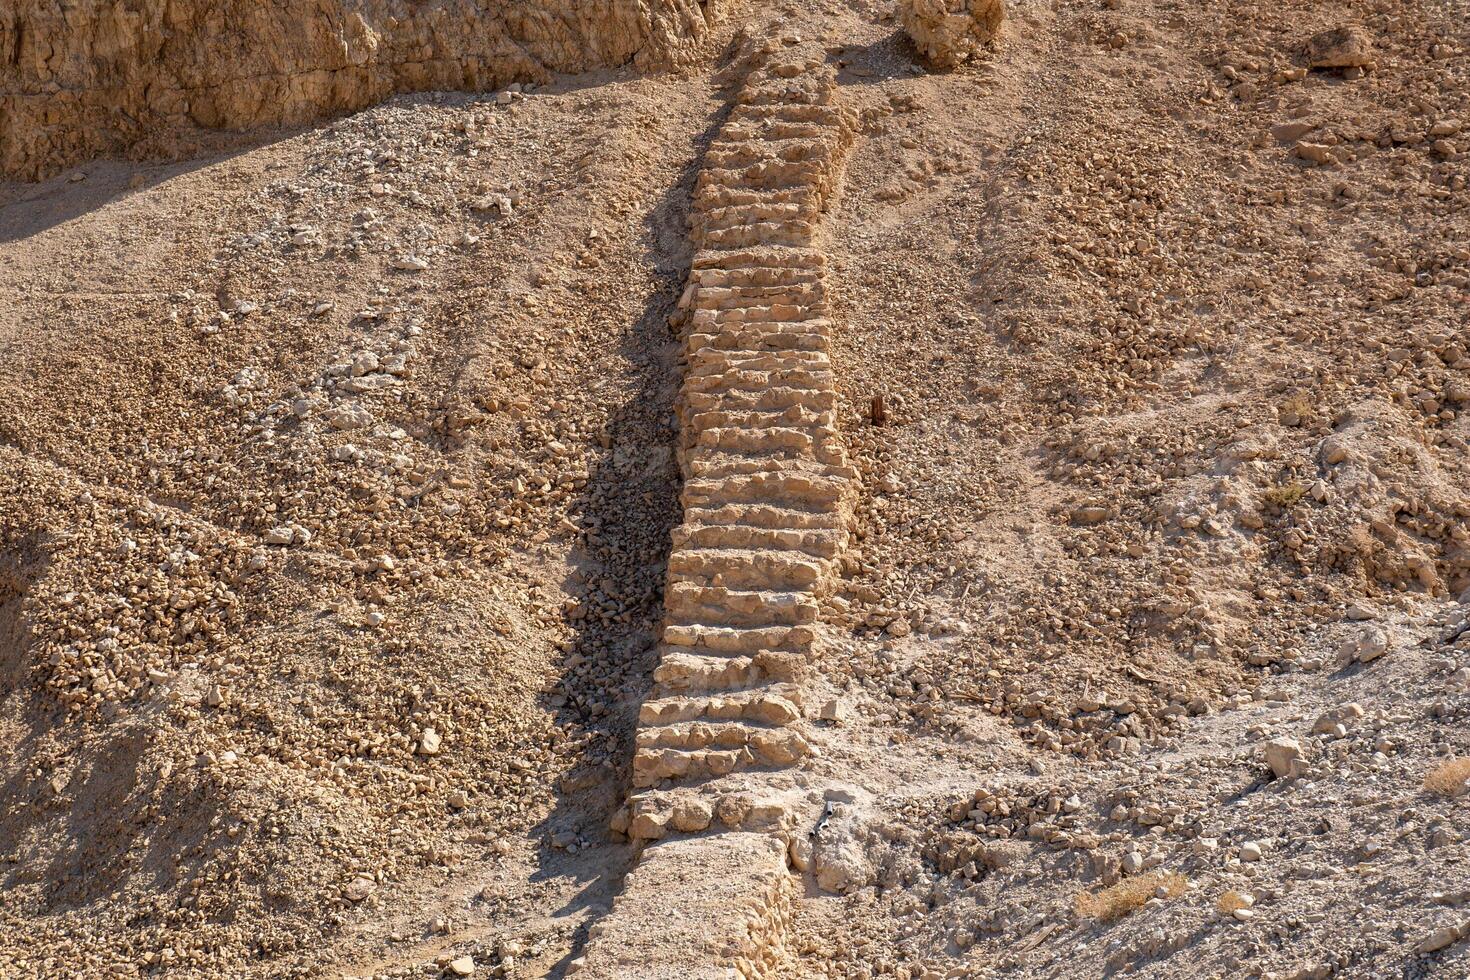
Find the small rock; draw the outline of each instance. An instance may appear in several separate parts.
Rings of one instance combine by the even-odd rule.
[[[1433,932],[1418,944],[1416,951],[1422,954],[1436,952],[1453,944],[1470,933],[1470,919],[1455,926],[1445,926],[1438,929]]]
[[[1305,767],[1300,743],[1294,739],[1280,738],[1269,741],[1265,748],[1265,758],[1277,779],[1298,776]]]
[[[1329,734],[1339,738],[1347,732],[1350,723],[1362,718],[1364,714],[1364,709],[1356,703],[1351,703],[1325,713],[1316,719],[1312,730],[1314,734]]]
[[[1316,128],[1315,124],[1302,121],[1293,121],[1272,126],[1270,131],[1273,138],[1283,145],[1293,144]]]
[[[1260,844],[1256,842],[1246,842],[1240,848],[1239,855],[1241,860],[1247,862],[1253,862],[1260,861],[1263,856],[1263,850]]]
[[[686,799],[678,803],[673,809],[670,822],[674,829],[681,832],[692,833],[703,831],[711,825],[713,818],[713,809],[708,802],[698,799]]]
[[[844,703],[836,698],[826,702],[821,706],[818,716],[820,720],[841,724],[847,720],[847,712]]]
[[[269,530],[265,533],[264,539],[266,544],[276,546],[285,546],[290,545],[293,541],[295,536],[293,530],[289,527],[277,527]]]
[[[1326,164],[1334,161],[1330,147],[1326,145],[1306,142],[1297,142],[1295,149],[1296,154],[1303,159],[1319,164]]]
[[[667,812],[660,813],[643,813],[633,818],[626,832],[631,839],[658,840],[665,836],[667,826],[672,816]]]
[[[1357,638],[1355,654],[1356,660],[1361,663],[1366,663],[1377,659],[1389,650],[1391,645],[1389,636],[1385,630],[1375,626],[1366,630]]]
[[[442,740],[438,733],[432,728],[426,728],[420,737],[417,750],[419,754],[428,755],[438,755],[441,749]]]
[[[423,271],[428,268],[428,262],[422,258],[412,255],[403,255],[395,259],[393,263],[393,267],[398,270],[414,272]]]
[[[471,956],[464,956],[452,960],[448,965],[448,972],[455,976],[464,977],[468,977],[473,975],[475,971],[475,962]]]
[[[343,896],[355,903],[365,900],[376,888],[376,883],[371,879],[363,877],[357,877],[342,889]]]
[[[1355,26],[1344,26],[1320,32],[1307,42],[1307,54],[1310,68],[1365,68],[1374,65],[1373,42],[1364,30]]]

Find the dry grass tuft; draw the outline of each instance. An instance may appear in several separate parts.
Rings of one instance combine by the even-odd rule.
[[[1283,510],[1288,509],[1300,502],[1307,492],[1307,486],[1294,481],[1286,484],[1269,488],[1264,491],[1262,496],[1265,502]]]
[[[1217,901],[1217,907],[1221,915],[1227,916],[1233,914],[1236,910],[1250,907],[1254,904],[1252,897],[1232,889],[1223,893]]]
[[[1183,893],[1188,879],[1182,874],[1170,872],[1153,874],[1127,878],[1096,893],[1080,893],[1076,899],[1076,910],[1079,915],[1107,922],[1116,920],[1141,907],[1162,887],[1170,899]]]
[[[1470,780],[1470,758],[1449,759],[1430,770],[1426,775],[1424,781],[1424,789],[1447,796],[1454,796],[1464,791],[1468,780]]]

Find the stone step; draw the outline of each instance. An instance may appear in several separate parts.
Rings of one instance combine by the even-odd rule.
[[[702,586],[687,582],[673,582],[667,588],[665,594],[665,613],[667,622],[683,625],[703,624],[741,627],[815,623],[819,610],[817,602],[809,593],[796,590],[740,590],[723,587]]]
[[[784,353],[792,351],[808,351],[828,354],[831,344],[830,338],[824,334],[791,329],[791,324],[756,324],[723,325],[717,328],[691,330],[683,337],[685,358],[707,351],[736,350],[759,352]]]
[[[744,301],[746,305],[725,304],[720,306],[698,302],[689,320],[691,327],[702,328],[722,324],[808,322],[820,322],[830,324],[830,320],[821,315],[823,311],[814,309],[811,305],[779,298],[774,301],[757,299]],[[830,333],[830,325],[824,329]]]
[[[731,406],[686,415],[685,427],[688,432],[699,433],[713,429],[740,428],[750,430],[759,430],[773,428],[791,428],[832,432],[835,421],[834,413],[830,411],[812,411],[801,405],[793,405],[785,408],[762,410]]]
[[[809,590],[820,584],[826,570],[824,563],[798,552],[779,551],[697,548],[674,551],[668,559],[668,580],[671,584],[683,582],[704,586],[717,586],[727,588]]]
[[[694,233],[694,239],[699,247],[709,249],[741,249],[756,245],[778,244],[785,245],[804,245],[814,240],[817,229],[815,224],[808,220],[794,219],[781,221],[760,222],[755,224],[716,229],[708,229]]]
[[[723,208],[753,205],[773,205],[790,204],[804,208],[814,215],[822,211],[825,201],[820,189],[807,185],[770,189],[739,188],[710,184],[696,189],[691,198],[691,217]]]
[[[661,641],[668,647],[685,648],[692,652],[750,656],[767,651],[806,653],[815,639],[815,632],[810,625],[757,627],[746,628],[705,625],[665,625]]]
[[[767,832],[740,832],[660,841],[644,850],[640,863],[627,876],[610,913],[591,927],[584,961],[576,980],[721,980],[775,976],[791,956],[788,943],[797,878],[787,870],[787,846]],[[659,820],[646,816],[634,822],[628,833],[642,839],[665,835],[666,813]]]
[[[748,719],[771,725],[784,725],[801,718],[802,694],[795,685],[775,683],[749,690],[706,696],[677,696],[647,700],[639,707],[639,725],[660,725],[704,719],[729,720]]]
[[[695,720],[643,726],[635,735],[635,744],[638,749],[646,748],[696,750],[709,748],[734,749],[750,746],[758,753],[757,758],[747,761],[786,765],[805,754],[806,741],[798,731],[781,732],[785,725],[771,725],[751,719],[724,720],[716,719]],[[769,756],[761,746],[774,747],[775,753]],[[780,735],[776,741],[769,741],[771,735]]]
[[[809,222],[815,221],[819,212],[815,204],[806,204],[771,202],[756,202],[715,208],[691,214],[691,225],[696,237],[711,230],[720,230],[766,222],[777,222],[797,220]]]
[[[683,357],[686,367],[685,391],[705,391],[704,379],[717,379],[729,372],[764,372],[803,371],[813,376],[809,381],[793,382],[792,387],[805,389],[815,387],[831,391],[835,382],[829,354],[825,351],[801,349],[780,350],[728,347],[701,347],[684,350]]]
[[[733,691],[747,689],[767,681],[770,677],[762,668],[758,667],[752,657],[697,654],[681,648],[676,651],[666,650],[654,672],[653,679],[662,696],[697,694],[701,692]]]
[[[774,303],[795,304],[810,307],[826,306],[827,294],[825,285],[820,279],[805,282],[763,285],[697,286],[690,305],[697,310],[745,309],[770,305]]]
[[[840,510],[843,494],[849,482],[840,478],[827,478],[796,474],[777,473],[773,474],[757,474],[713,480],[697,479],[686,481],[682,495],[685,507],[718,507],[728,504],[761,504],[816,513],[836,513]]]
[[[818,84],[812,79],[757,81],[746,86],[737,97],[739,104],[749,106],[775,105],[786,106],[804,105],[815,106],[831,105],[835,95],[832,86]]]
[[[666,778],[706,778],[756,766],[782,766],[794,763],[809,753],[810,745],[799,731],[779,726],[765,726],[743,721],[725,722],[694,721],[640,728],[637,733],[634,767],[635,784],[646,787]]]
[[[800,733],[790,729],[752,728],[740,723],[705,728],[719,728],[719,735],[732,741],[743,735],[746,741],[732,746],[714,742],[711,747],[684,747],[659,745],[645,745],[636,748],[633,764],[633,785],[640,788],[652,786],[666,779],[688,781],[714,778],[757,767],[789,766],[809,754],[811,746]],[[666,733],[665,728],[639,730],[639,736],[653,738]],[[695,721],[690,727],[703,724]]]
[[[673,547],[734,548],[796,551],[827,560],[836,557],[845,545],[847,532],[840,529],[793,527],[771,527],[739,523],[725,523],[715,524],[687,522],[675,527],[672,533]]]
[[[705,412],[718,411],[781,411],[797,407],[830,419],[835,426],[835,412],[839,399],[835,391],[828,389],[809,389],[782,387],[763,387],[757,390],[731,390],[714,393],[691,391],[682,392],[679,399],[679,408],[693,417]]]
[[[726,526],[785,532],[794,531],[830,531],[841,534],[846,518],[839,510],[815,511],[763,503],[714,503],[714,504],[688,506],[685,511],[685,526]]]
[[[840,131],[850,129],[849,122],[840,108],[829,104],[762,102],[737,104],[731,112],[726,125],[743,125],[755,123],[768,124],[776,123],[785,124],[803,123],[820,125],[824,128]]]
[[[740,189],[785,190],[800,187],[812,187],[821,190],[829,186],[833,176],[831,169],[819,161],[791,162],[768,160],[725,169],[708,169],[701,171],[696,183],[696,190],[710,185]]]
[[[801,361],[790,366],[746,369],[737,365],[720,369],[709,363],[704,373],[686,379],[683,391],[685,396],[704,394],[719,397],[740,394],[752,394],[775,388],[804,389],[814,393],[830,390],[832,372],[828,370],[812,370]]]
[[[758,729],[748,732],[744,725],[725,726],[747,732],[748,742],[733,748],[699,748],[689,749],[653,746],[641,747],[636,750],[633,762],[633,786],[642,788],[656,785],[667,778],[687,781],[711,779],[756,767],[786,766],[798,761],[810,752],[810,747],[800,733],[787,729]]]
[[[681,461],[686,478],[690,480],[726,479],[765,473],[803,474],[818,477],[834,477],[846,479],[852,470],[847,464],[845,450],[840,440],[833,436],[817,440],[810,449],[769,451],[754,453],[696,447],[682,452]]]
[[[704,165],[707,169],[719,170],[739,169],[763,161],[781,161],[792,163],[811,161],[828,168],[835,166],[835,158],[842,148],[839,135],[835,132],[828,136],[824,135],[814,139],[797,139],[777,140],[767,139],[749,140],[717,139],[705,152]]]
[[[823,271],[820,267],[804,268],[776,268],[751,266],[746,268],[728,269],[705,268],[693,270],[690,279],[696,286],[696,292],[705,288],[730,288],[753,287],[782,288],[819,287],[825,288]]]
[[[777,270],[821,270],[826,268],[828,261],[824,252],[807,246],[766,245],[737,250],[719,250],[697,251],[692,259],[691,268],[697,270],[711,269],[726,270],[762,269]]]
[[[739,427],[724,427],[698,430],[694,439],[694,447],[714,449],[751,455],[783,452],[810,453],[818,441],[816,436],[822,434],[797,427],[779,426],[766,428],[750,429]]]
[[[733,140],[757,141],[806,140],[842,140],[841,117],[835,117],[830,121],[817,120],[807,121],[789,121],[776,116],[748,117],[729,122],[721,132],[721,136]]]

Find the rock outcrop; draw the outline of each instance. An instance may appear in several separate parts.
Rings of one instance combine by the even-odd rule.
[[[971,58],[997,35],[1004,18],[1003,0],[900,0],[899,6],[902,25],[922,55],[933,64],[942,67],[953,67]]]
[[[724,0],[609,0],[595,4],[566,0],[286,0],[104,0],[80,5],[54,0],[19,0],[0,5],[0,175],[34,180],[101,154],[172,155],[177,137],[195,129],[235,129],[298,124],[371,105],[395,93],[430,90],[489,90],[516,82],[545,81],[551,72],[576,72],[628,64],[646,70],[685,62],[726,5]]]

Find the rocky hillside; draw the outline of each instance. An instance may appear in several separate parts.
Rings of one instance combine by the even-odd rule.
[[[528,74],[465,78],[421,50],[498,51],[498,38],[451,27],[475,5],[357,5],[380,59],[349,68],[341,33],[259,4],[250,16],[297,27],[284,44],[221,57],[229,33],[170,34],[168,79],[41,49],[41,37],[93,38],[188,6],[137,4],[42,35],[15,25],[56,6],[29,2],[0,13],[0,133],[15,172],[67,163],[50,181],[0,184],[0,733],[1,975],[199,977],[642,976],[638,964],[746,965],[774,978],[1463,977],[1470,973],[1470,629],[1470,8],[1420,0],[1183,5],[1166,0],[1016,0],[993,36],[989,2],[708,7],[571,4],[581,19],[516,18],[547,3],[495,6]],[[693,446],[760,455],[725,423],[788,397],[699,382],[715,367],[814,382],[783,421],[808,426],[851,479],[827,535],[775,524],[761,547],[835,549],[787,611],[802,620],[801,675],[768,709],[803,740],[800,757],[770,766],[713,741],[758,725],[705,723],[732,706],[717,690],[676,702],[657,684],[674,610],[741,615],[743,560],[695,567],[675,552],[708,532],[681,525],[702,484],[680,465],[752,466]],[[226,77],[289,78],[317,59],[360,103],[308,86],[299,104],[239,87],[243,116],[193,115],[166,93],[225,90]],[[627,801],[727,784],[675,771],[688,747],[781,803],[634,813]],[[746,242],[821,254],[821,275],[704,253]],[[746,347],[767,334],[821,350],[821,378]],[[294,129],[199,135],[205,128],[306,119],[365,106],[357,115]],[[804,156],[840,122],[842,167],[802,166]],[[954,58],[925,56],[904,29],[918,15]],[[759,327],[800,310],[820,313],[820,328]],[[737,111],[743,97],[769,82],[781,104]],[[680,73],[641,70],[653,50],[676,52]],[[795,593],[807,564],[775,560]],[[37,64],[74,72],[47,92]]]

